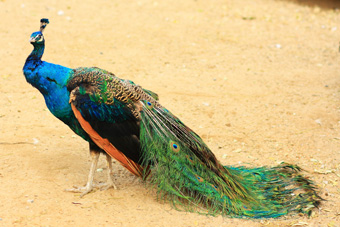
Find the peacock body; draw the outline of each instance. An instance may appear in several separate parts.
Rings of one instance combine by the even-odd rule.
[[[92,190],[93,172],[100,152],[106,153],[109,162],[111,157],[115,158],[133,174],[142,178],[148,186],[157,190],[160,198],[166,199],[173,203],[175,207],[210,214],[221,214],[236,217],[266,218],[282,216],[291,212],[305,213],[309,214],[313,208],[319,205],[321,198],[317,195],[314,184],[309,180],[300,174],[300,167],[283,163],[273,168],[266,167],[252,168],[226,166],[222,165],[199,136],[159,103],[157,95],[151,91],[144,89],[128,80],[123,80],[108,71],[94,67],[73,69],[41,61],[45,45],[42,32],[48,23],[48,19],[43,19],[40,31],[32,34],[30,39],[34,49],[27,59],[23,70],[27,81],[41,92],[51,113],[65,123],[77,134],[89,142],[91,151],[94,157],[85,191],[87,193]]]

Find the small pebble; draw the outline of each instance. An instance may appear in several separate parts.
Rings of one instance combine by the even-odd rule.
[[[279,49],[281,49],[282,48],[281,44],[276,44],[275,47]]]
[[[237,153],[241,152],[243,150],[239,148],[237,149],[232,151],[232,152]]]
[[[64,15],[64,11],[60,10],[59,10],[57,14],[60,16]]]
[[[33,144],[35,145],[39,143],[39,140],[35,138],[33,138]]]
[[[32,199],[27,200],[28,203],[33,203],[35,201]]]

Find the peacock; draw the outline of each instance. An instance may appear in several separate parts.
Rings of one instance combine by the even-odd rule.
[[[157,197],[170,202],[177,209],[212,215],[225,215],[230,217],[249,218],[270,218],[277,217],[291,213],[301,213],[310,215],[313,209],[319,206],[322,200],[318,193],[318,188],[311,180],[300,174],[301,169],[295,165],[284,163],[274,167],[263,167],[251,168],[240,166],[223,166],[200,137],[167,109],[160,104],[157,94],[140,86],[129,80],[120,79],[110,72],[96,67],[82,67],[74,69],[46,62],[41,60],[45,46],[44,29],[49,23],[49,19],[41,19],[40,30],[30,35],[30,43],[35,47],[28,57],[23,68],[23,72],[27,81],[41,92],[51,113],[67,125],[78,135],[88,142],[92,161],[86,186],[69,189],[74,192],[80,192],[82,196],[92,191],[94,186],[93,179],[100,153],[105,153],[108,167],[108,179],[104,187],[116,187],[111,177],[112,171],[111,157],[115,159],[134,175],[140,177],[147,187],[157,192]]]

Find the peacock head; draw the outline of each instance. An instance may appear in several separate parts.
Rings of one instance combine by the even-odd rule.
[[[29,42],[34,45],[38,44],[39,45],[44,44],[44,39],[43,32],[45,28],[49,22],[49,20],[45,18],[41,19],[40,31],[35,32],[31,34]]]

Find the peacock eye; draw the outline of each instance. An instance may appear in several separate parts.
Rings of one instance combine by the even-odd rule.
[[[38,35],[36,39],[38,41],[42,41],[43,40],[43,36],[42,35]]]

